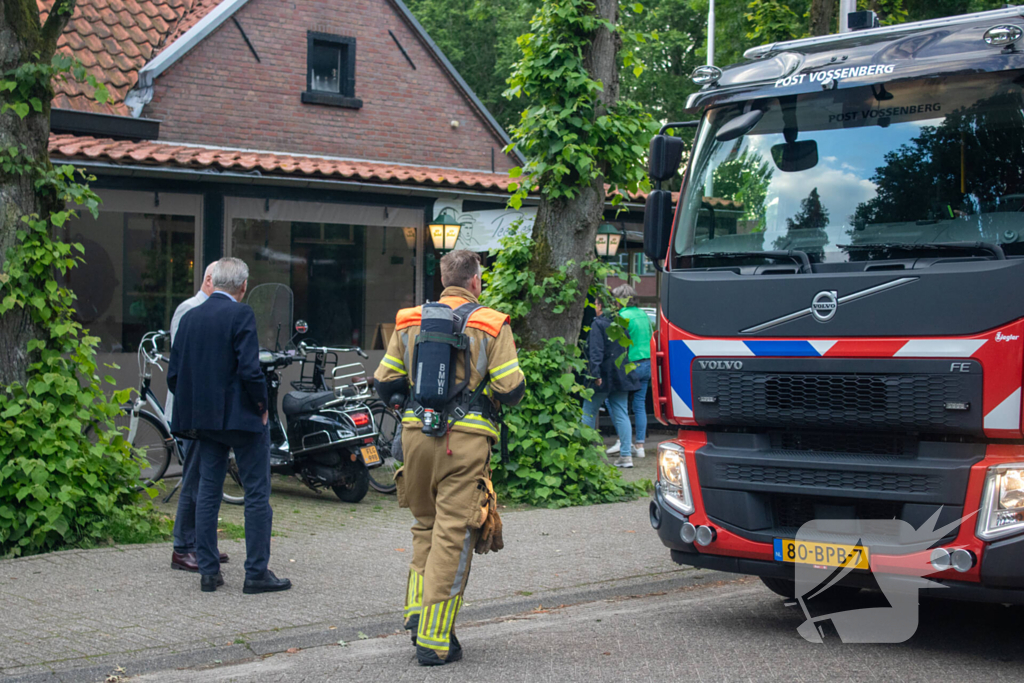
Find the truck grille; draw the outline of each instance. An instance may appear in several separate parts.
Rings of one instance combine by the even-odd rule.
[[[700,424],[799,429],[851,429],[872,431],[981,432],[981,372],[951,372],[949,362],[893,360],[850,360],[802,359],[799,364],[792,359],[765,359],[744,360],[742,370],[693,370],[694,416]],[[949,404],[967,405],[967,410],[951,410]],[[805,372],[809,365],[822,372]],[[893,372],[877,372],[883,367]],[[858,372],[861,368],[875,372]]]
[[[770,437],[771,449],[782,451],[804,451],[828,453],[849,453],[906,457],[913,456],[916,452],[916,441],[903,435],[895,434],[860,432],[771,432]]]
[[[817,499],[809,496],[775,495],[772,499],[772,512],[776,528],[795,529],[810,521],[817,519],[828,519],[887,520],[901,517],[903,503],[894,501],[839,499]]]
[[[834,489],[849,492],[873,492],[929,494],[942,490],[943,481],[940,477],[923,474],[876,471],[858,471],[802,468],[782,466],[758,465],[734,462],[717,464],[718,480],[726,482],[806,487],[820,489]]]

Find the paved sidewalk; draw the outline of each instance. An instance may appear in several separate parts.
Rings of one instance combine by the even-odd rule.
[[[397,507],[394,497],[372,493],[355,506],[305,489],[293,480],[275,480],[272,501],[275,513],[271,568],[294,581],[295,587],[286,593],[251,596],[242,595],[244,541],[222,539],[221,548],[233,556],[225,568],[226,586],[211,595],[199,592],[198,576],[169,569],[170,543],[61,552],[0,562],[0,591],[5,609],[0,628],[0,674],[31,680],[98,680],[122,667],[131,673],[220,660],[227,661],[289,649],[394,632],[400,625],[400,611],[409,558],[411,515]],[[646,498],[634,502],[569,509],[505,512],[505,551],[475,559],[465,610],[466,618],[487,618],[572,601],[579,597],[630,593],[632,584],[677,585],[686,572],[677,567],[648,525]],[[222,521],[241,524],[242,508],[223,505]]]

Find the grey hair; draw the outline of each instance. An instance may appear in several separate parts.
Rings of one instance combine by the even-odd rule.
[[[215,262],[212,277],[212,283],[214,288],[230,292],[239,292],[249,276],[249,270],[245,262],[240,259],[232,257],[225,257]]]
[[[625,300],[625,307],[631,307],[637,305],[637,292],[630,284],[623,284],[613,289],[611,293],[618,300]]]

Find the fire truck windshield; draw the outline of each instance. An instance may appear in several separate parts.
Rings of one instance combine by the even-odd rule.
[[[734,265],[738,254],[796,249],[807,254],[813,264],[892,257],[870,245],[899,244],[905,253],[907,245],[982,242],[1000,244],[1008,257],[1024,253],[1024,74],[1016,73],[927,79],[756,100],[744,105],[714,108],[707,113],[696,140],[674,239],[674,254],[693,257],[697,266]],[[753,107],[765,113],[752,128],[725,125]]]

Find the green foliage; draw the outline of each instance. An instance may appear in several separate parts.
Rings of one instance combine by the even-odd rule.
[[[572,199],[596,180],[603,179],[610,187],[614,204],[622,201],[621,189],[633,195],[650,187],[643,162],[648,142],[658,126],[638,102],[622,98],[606,108],[599,99],[605,86],[590,76],[585,64],[585,53],[599,30],[607,30],[617,34],[623,46],[619,51],[623,66],[639,76],[644,68],[636,49],[658,35],[629,30],[600,18],[591,0],[545,0],[532,19],[529,32],[516,39],[523,56],[513,67],[505,97],[525,98],[529,104],[511,134],[512,139],[528,160],[524,167],[512,169],[510,176],[521,179],[510,186],[512,206],[518,207],[529,192],[536,186],[547,200]],[[640,14],[644,7],[638,3],[629,6],[634,13]]]
[[[154,515],[151,500],[140,506],[136,487],[143,464],[112,424],[130,390],[103,393],[103,382],[114,384],[111,377],[100,378],[95,357],[98,338],[90,336],[73,317],[74,294],[59,281],[81,260],[82,245],[68,244],[55,237],[74,212],[63,208],[70,203],[85,207],[96,215],[99,198],[85,185],[77,182],[73,166],[54,167],[30,158],[25,148],[13,147],[0,151],[2,173],[31,178],[42,205],[60,207],[42,218],[37,215],[22,216],[15,245],[7,251],[0,276],[0,316],[23,310],[43,335],[28,342],[27,380],[0,388],[0,556],[11,557],[70,547],[86,547],[110,541],[139,541],[167,535],[168,523]],[[35,101],[40,90],[48,91],[39,79],[76,72],[78,67],[57,59],[49,66],[27,64],[3,75],[0,87],[6,94],[3,109],[24,118],[30,110],[40,113],[45,107]]]
[[[742,203],[744,212],[741,220],[758,222],[754,231],[763,231],[766,226],[766,203],[767,191],[774,174],[774,165],[759,154],[745,148],[741,155],[720,164],[714,171],[714,193],[718,197],[731,199]]]
[[[797,15],[787,4],[773,0],[752,0],[748,5],[749,12],[745,15],[752,29],[747,33],[747,37],[757,43],[769,43],[790,40],[799,36],[801,31],[801,21]]]
[[[510,130],[519,117],[520,108],[502,96],[508,76],[519,53],[514,38],[528,31],[530,19],[540,0],[407,0],[406,4],[482,102],[504,129]]]
[[[908,20],[909,12],[904,7],[904,0],[859,0],[857,4],[857,10],[874,10],[878,16],[882,25],[890,25],[902,23]]]
[[[633,499],[645,492],[645,484],[625,482],[617,469],[604,462],[600,434],[582,424],[581,400],[593,394],[577,380],[585,374],[585,364],[578,347],[565,345],[563,338],[549,339],[540,349],[519,351],[519,364],[526,377],[526,393],[520,405],[504,411],[509,431],[509,460],[502,464],[497,456],[492,460],[495,484],[504,496],[514,502],[547,507],[558,507]],[[539,283],[528,267],[534,242],[525,234],[514,230],[502,243],[495,264],[483,275],[487,286],[481,302],[511,316],[515,327],[537,301],[551,301],[580,296],[565,274],[565,269]],[[610,267],[597,261],[583,265],[603,276]]]
[[[683,115],[686,99],[699,88],[689,79],[693,69],[704,63],[705,57],[698,52],[704,43],[706,27],[706,8],[703,14],[694,8],[693,0],[646,0],[643,13],[623,12],[620,21],[624,29],[645,34],[657,34],[658,39],[639,44],[635,49],[636,55],[646,68],[640,76],[635,76],[631,68],[620,69],[621,94],[643,105],[657,121],[685,121],[693,116]],[[689,139],[693,130],[685,129],[680,133]]]
[[[4,101],[0,108],[0,115],[10,110],[23,119],[32,111],[42,113],[52,97],[52,82],[71,79],[88,85],[93,91],[93,97],[100,102],[109,101],[109,93],[105,85],[101,83],[80,63],[69,55],[60,53],[53,56],[49,64],[33,61],[27,62],[0,77],[0,91],[4,96]]]

